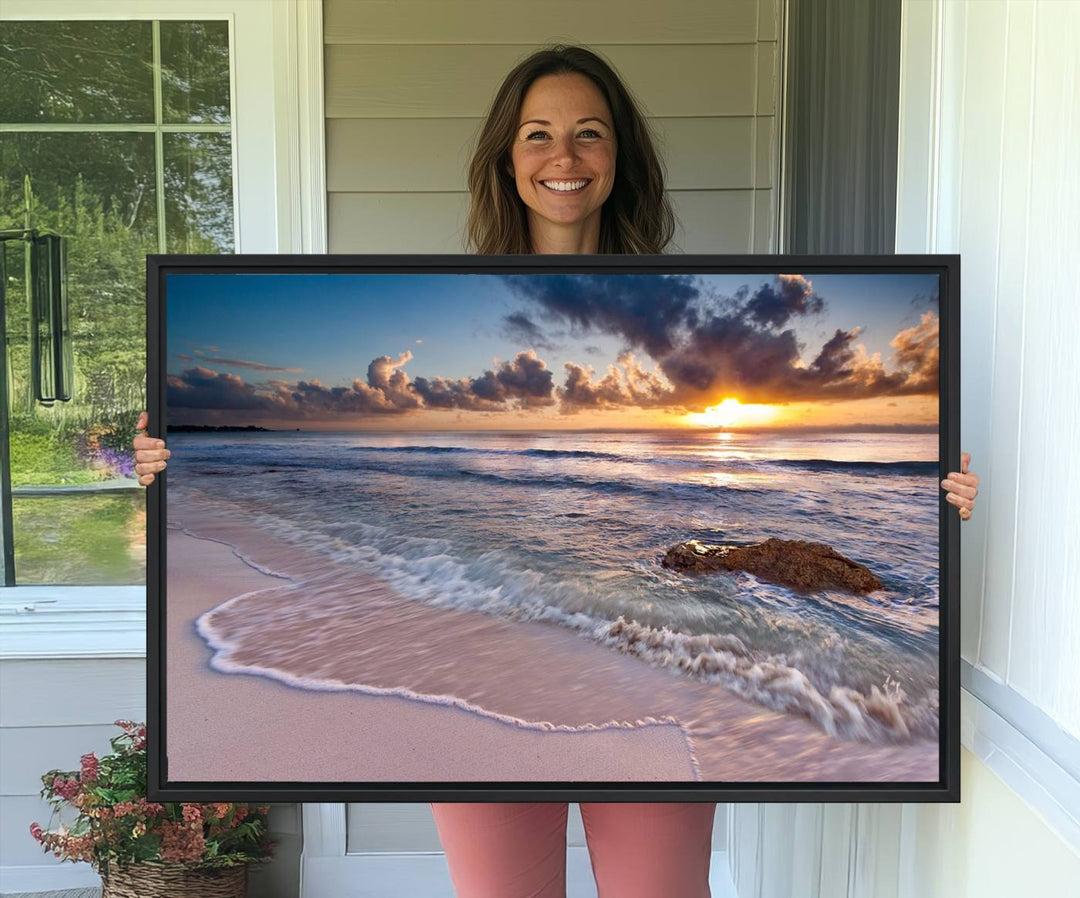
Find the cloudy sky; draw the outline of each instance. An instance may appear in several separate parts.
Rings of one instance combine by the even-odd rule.
[[[641,274],[237,274],[169,274],[167,286],[167,395],[169,423],[232,424],[307,430],[516,429],[663,427],[936,429],[938,405],[938,303],[936,274],[723,275]]]

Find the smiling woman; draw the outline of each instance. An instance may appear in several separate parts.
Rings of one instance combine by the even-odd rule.
[[[598,244],[602,209],[612,190],[617,149],[608,106],[601,92],[591,80],[577,73],[541,77],[528,89],[521,110],[522,123],[512,145],[510,171],[514,178],[519,195],[526,206],[529,229],[535,251],[539,240],[550,244],[554,251],[583,253],[585,246]]]
[[[648,123],[633,96],[611,67],[597,55],[582,47],[557,47],[533,53],[509,73],[493,99],[467,175],[471,201],[467,231],[470,247],[481,254],[574,253],[664,253],[674,234],[675,218],[664,190],[664,175]]]

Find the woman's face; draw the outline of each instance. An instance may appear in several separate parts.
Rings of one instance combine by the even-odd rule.
[[[615,174],[616,144],[612,116],[602,93],[592,80],[580,74],[559,74],[540,77],[529,88],[523,100],[511,152],[512,171],[520,197],[529,210],[530,229],[545,222],[562,226],[584,224],[594,218],[598,221],[603,204],[611,193]]]

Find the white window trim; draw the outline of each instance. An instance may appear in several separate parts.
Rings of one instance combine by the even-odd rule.
[[[45,5],[36,0],[5,0],[0,7],[0,20],[147,20],[219,19],[229,21],[236,253],[326,253],[327,240],[323,82],[322,0],[53,0]],[[0,658],[145,657],[146,595],[145,586],[26,586],[0,588]]]

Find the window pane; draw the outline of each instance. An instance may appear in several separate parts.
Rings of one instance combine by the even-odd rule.
[[[130,585],[144,583],[146,574],[145,545],[145,490],[139,488],[123,494],[58,496],[13,499],[16,574],[19,584]]]
[[[101,466],[104,449],[121,450],[123,440],[112,431],[132,426],[145,394],[145,254],[158,251],[153,134],[93,133],[0,133],[0,230],[29,226],[67,237],[68,287],[75,375],[73,401],[46,407],[34,401],[30,376],[29,327],[23,241],[6,241],[7,281],[6,322],[9,354],[13,452],[13,485],[87,482],[119,476],[115,465]],[[16,452],[19,442],[49,432],[53,443],[27,443],[25,452]],[[93,427],[100,429],[98,442],[77,442]],[[32,196],[25,196],[27,178]]]
[[[74,366],[73,400],[47,406],[33,400],[24,241],[0,242],[6,262],[4,325],[8,343],[10,436],[17,583],[124,584],[145,582],[145,489],[115,490],[119,484],[135,485],[131,444],[138,412],[146,407],[145,257],[167,245],[169,252],[233,252],[232,139],[228,133],[163,134],[165,197],[158,194],[154,132],[50,132],[0,132],[0,229],[30,228],[67,237],[68,287]],[[57,22],[5,23],[0,43],[3,119],[28,124],[59,121],[107,123],[153,122],[152,22]],[[225,23],[162,23],[163,49],[170,61],[163,87],[173,119],[228,122],[229,66]],[[36,70],[24,77],[8,78],[16,66]],[[60,48],[70,55],[62,65],[54,60]],[[158,230],[161,219],[167,220],[165,243]],[[64,487],[85,487],[85,491],[55,493]]]
[[[163,121],[167,123],[228,123],[230,119],[230,100],[228,22],[221,21],[186,22],[162,21],[160,26],[162,75]]]
[[[0,33],[0,121],[7,123],[125,123],[154,121],[151,21],[4,21]]]
[[[164,137],[166,234],[166,253],[230,253],[234,251],[233,205],[231,137],[228,133],[209,133],[187,134],[166,133]]]

